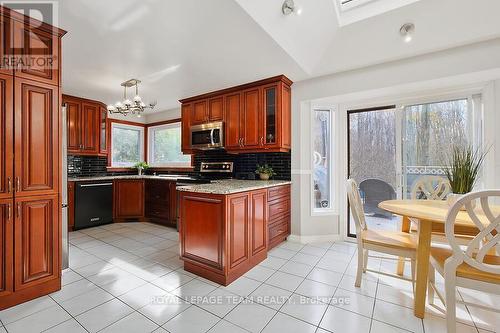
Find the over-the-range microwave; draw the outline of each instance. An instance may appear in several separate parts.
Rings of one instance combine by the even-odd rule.
[[[211,149],[220,149],[224,148],[224,139],[223,122],[213,122],[211,123],[191,126],[190,131],[190,143],[192,149],[206,150]]]

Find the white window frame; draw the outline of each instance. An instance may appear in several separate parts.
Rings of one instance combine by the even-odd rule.
[[[310,194],[311,200],[311,216],[317,216],[334,215],[336,212],[336,202],[335,179],[333,169],[336,159],[335,153],[336,151],[334,145],[336,134],[336,110],[332,107],[312,107],[310,129],[313,131],[315,116],[315,111],[329,111],[330,113],[330,152],[329,171],[328,169],[330,182],[329,181],[330,204],[329,208],[315,208],[314,181],[314,141],[311,134],[310,147],[311,154],[310,156],[311,160],[310,164],[311,168],[310,184],[311,188]]]
[[[181,122],[175,122],[166,124],[148,127],[148,162],[151,166],[156,167],[162,167],[183,168],[192,166],[192,162],[191,157],[188,162],[182,162],[160,163],[153,163],[153,159],[155,148],[153,142],[153,136],[154,132],[158,130],[169,129],[179,127],[182,131]],[[182,151],[182,142],[181,144],[181,153]]]
[[[133,167],[137,162],[144,161],[144,127],[113,122],[111,124],[111,152],[110,150],[111,158],[111,167],[115,167],[118,168],[122,167],[126,168],[129,167]],[[139,153],[140,157],[139,161],[132,163],[118,163],[114,161],[114,157],[113,153],[114,149],[114,143],[113,132],[115,128],[133,130],[139,131]]]

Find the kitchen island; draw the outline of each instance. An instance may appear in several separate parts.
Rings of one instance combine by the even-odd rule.
[[[223,285],[228,285],[267,257],[268,249],[280,243],[290,234],[290,181],[258,181],[224,180],[214,182],[210,184],[201,184],[179,187],[180,195],[180,244],[181,258],[184,262],[184,269],[188,271]]]

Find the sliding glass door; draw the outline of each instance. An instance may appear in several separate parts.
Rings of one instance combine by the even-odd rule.
[[[425,176],[433,176],[444,177],[442,167],[454,146],[464,146],[473,143],[473,113],[474,97],[429,103],[414,104],[405,106],[390,106],[348,111],[348,167],[349,177],[354,179],[358,183],[365,210],[366,220],[370,229],[400,230],[400,219],[378,208],[378,204],[382,201],[392,199],[411,198],[412,188],[417,180]],[[355,226],[349,211],[348,236],[355,236]]]

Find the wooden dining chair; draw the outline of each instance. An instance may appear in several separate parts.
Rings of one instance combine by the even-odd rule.
[[[446,307],[447,333],[456,333],[456,287],[458,286],[500,295],[500,213],[495,217],[490,205],[493,198],[500,198],[500,190],[488,190],[467,194],[455,203],[450,209],[447,216],[445,226],[445,232],[449,245],[448,247],[438,246],[431,247],[431,254],[429,278],[429,301],[432,305],[436,293]],[[468,214],[480,232],[464,246],[457,239],[454,226],[458,213]],[[445,296],[443,297],[435,287],[435,274],[436,270],[444,277],[445,287]],[[500,313],[499,307],[492,309],[482,305],[460,302],[472,306],[476,306]],[[479,206],[474,209],[473,201]],[[460,212],[465,207],[466,212]]]
[[[349,203],[352,215],[355,222],[358,248],[358,262],[355,286],[360,288],[363,272],[370,271],[376,273],[414,282],[415,278],[415,271],[416,249],[417,240],[416,235],[409,233],[394,231],[376,230],[372,230],[368,228],[365,218],[364,210],[357,183],[350,178],[347,182],[347,190]],[[411,260],[411,274],[412,278],[408,279],[401,276],[373,270],[367,268],[368,258],[376,258],[391,259],[387,257],[375,256],[369,256],[369,251],[377,252],[405,258]],[[395,257],[394,260],[399,260]]]

